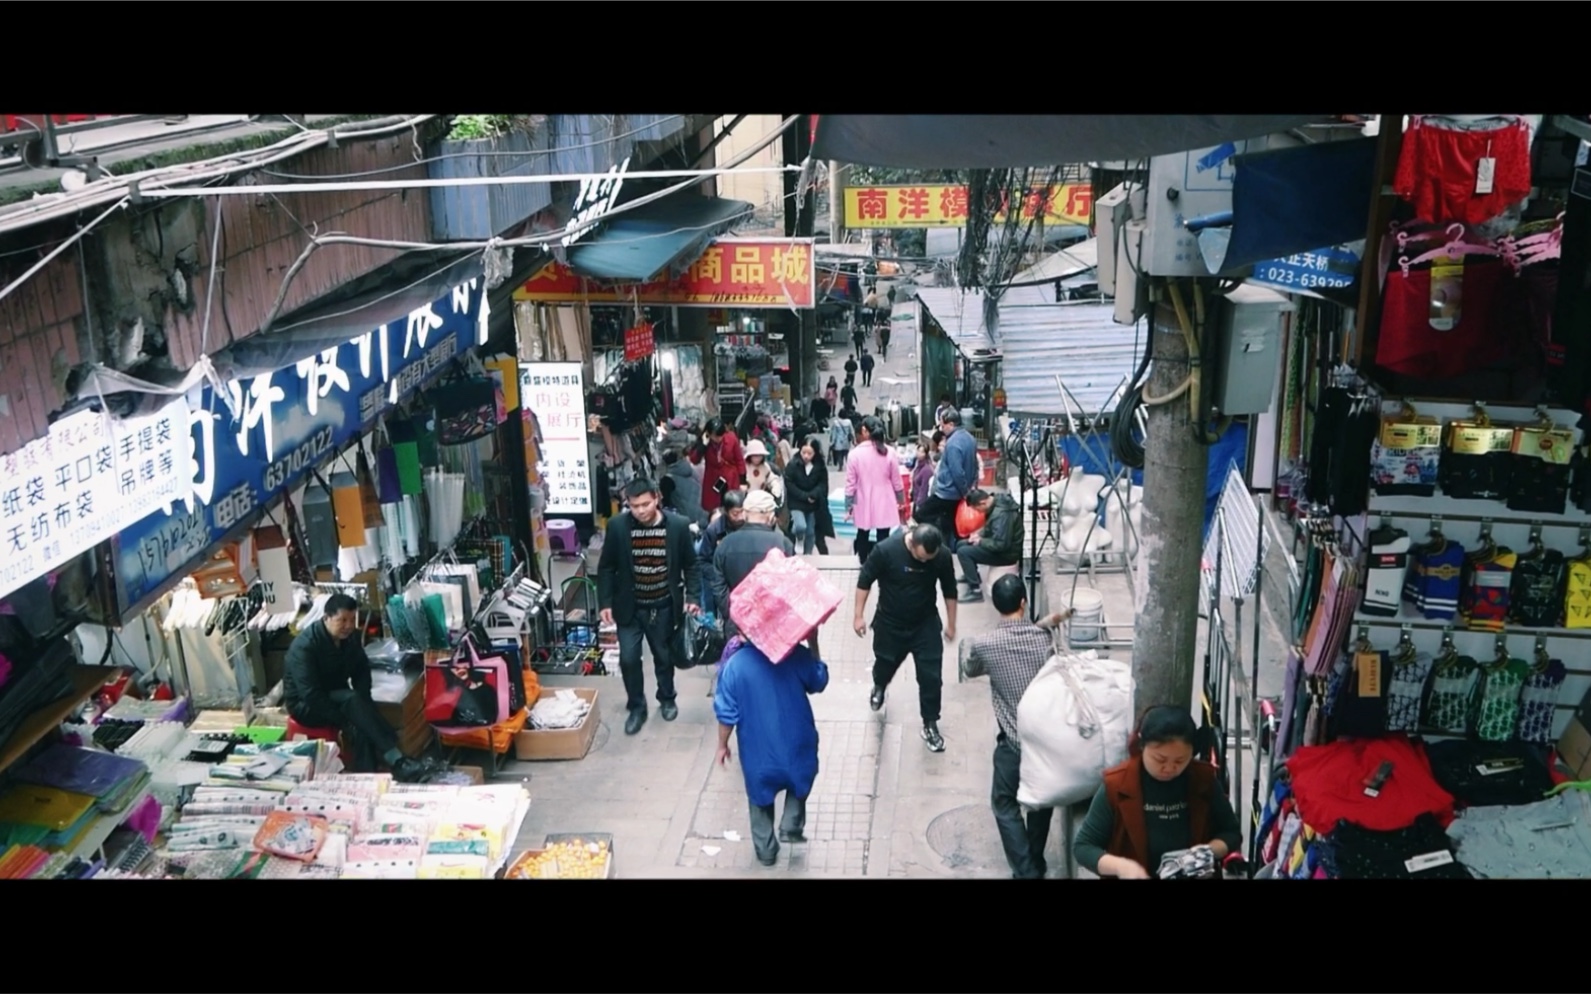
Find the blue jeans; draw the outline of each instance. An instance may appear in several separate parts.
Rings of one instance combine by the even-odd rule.
[[[815,511],[807,511],[791,508],[790,513],[792,538],[800,539],[803,554],[809,555],[813,553],[816,544],[817,522],[817,515]]]

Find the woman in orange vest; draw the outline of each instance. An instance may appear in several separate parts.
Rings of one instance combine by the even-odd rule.
[[[1231,805],[1219,783],[1215,766],[1194,758],[1198,729],[1187,709],[1159,705],[1145,712],[1132,739],[1129,760],[1107,770],[1074,841],[1077,864],[1102,877],[1146,879],[1158,876],[1163,858],[1191,853],[1193,862],[1208,863],[1211,874],[1241,845],[1241,828]]]

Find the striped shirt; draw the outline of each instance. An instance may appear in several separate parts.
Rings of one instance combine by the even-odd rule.
[[[631,530],[632,559],[635,581],[635,593],[638,604],[654,604],[669,600],[670,596],[667,579],[667,534],[666,521],[660,520],[656,526],[648,527],[636,523]]]

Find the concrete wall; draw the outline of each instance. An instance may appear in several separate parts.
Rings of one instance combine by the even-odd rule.
[[[782,178],[777,172],[761,174],[720,176],[718,184],[719,196],[749,202],[757,208],[757,225],[747,225],[743,232],[763,228],[783,235]],[[781,120],[778,115],[748,115],[715,149],[716,161],[722,165],[743,154],[778,128]],[[737,168],[773,168],[782,165],[782,147],[779,141],[774,142]],[[714,135],[721,133],[734,117],[724,117],[715,124]]]

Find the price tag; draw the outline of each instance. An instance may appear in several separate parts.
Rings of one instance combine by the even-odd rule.
[[[1496,159],[1491,157],[1485,157],[1478,160],[1476,175],[1476,186],[1475,191],[1476,195],[1487,195],[1493,191],[1495,176]]]
[[[1454,858],[1451,852],[1444,850],[1416,856],[1405,861],[1406,870],[1411,873],[1416,873],[1440,866],[1454,863]]]
[[[1476,769],[1481,776],[1488,776],[1506,772],[1515,771],[1523,768],[1524,762],[1518,759],[1501,759],[1477,764]]]
[[[1375,652],[1357,652],[1354,657],[1354,666],[1358,679],[1357,693],[1360,698],[1376,698],[1381,696],[1382,689],[1381,680],[1381,655]]]

